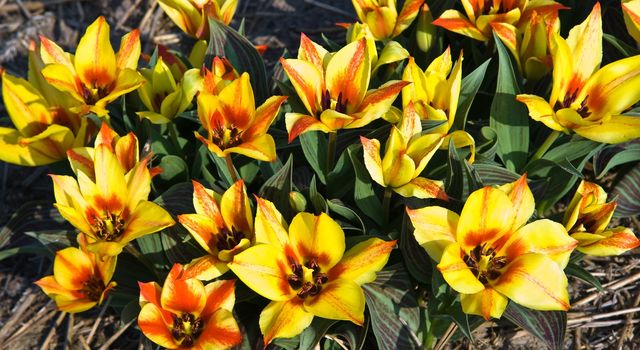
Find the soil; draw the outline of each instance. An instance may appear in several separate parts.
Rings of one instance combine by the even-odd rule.
[[[55,310],[55,306],[32,282],[50,272],[50,260],[30,255],[18,255],[0,262],[0,349],[99,349],[142,349],[145,339],[139,332],[130,329],[120,330],[128,325],[121,325],[114,314],[98,309],[71,317]],[[57,0],[16,1],[0,0],[0,65],[15,75],[25,76],[27,64],[26,54],[29,41],[43,35],[53,40],[66,49],[73,49],[84,30],[97,16],[104,15],[111,25],[112,42],[118,43],[122,35],[133,28],[140,28],[144,53],[150,53],[156,44],[178,47],[192,41],[178,30],[163,13],[154,0],[107,1]],[[573,349],[640,349],[640,313],[633,313],[640,305],[640,252],[636,251],[620,257],[603,259],[591,258],[585,261],[586,269],[593,273],[605,286],[606,292],[599,293],[588,284],[571,278],[571,294],[574,305],[569,315],[566,347]],[[321,33],[338,42],[344,40],[344,30],[336,26],[336,22],[353,22],[356,18],[349,0],[241,0],[233,26],[237,27],[241,18],[246,19],[246,34],[255,43],[269,46],[264,58],[272,67],[285,49],[297,50],[301,31],[319,42]],[[27,202],[53,198],[48,167],[26,168],[0,163],[0,228],[21,205]],[[527,333],[510,325],[487,323],[474,331],[474,342],[463,340],[452,343],[449,348],[512,349],[545,348],[542,344]],[[0,251],[30,243],[28,236],[3,237],[0,233]],[[0,117],[0,126],[9,125],[8,118]],[[630,224],[636,233],[640,231],[637,221]],[[7,115],[0,102],[0,116]]]

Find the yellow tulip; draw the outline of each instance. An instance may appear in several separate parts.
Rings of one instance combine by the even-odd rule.
[[[376,40],[384,40],[391,39],[401,34],[405,29],[409,27],[416,17],[425,0],[406,0],[399,14],[396,8],[396,0],[351,0],[361,23],[367,24]]]
[[[193,184],[194,188],[193,202],[196,213],[179,215],[178,220],[191,234],[208,255],[192,260],[190,264],[185,267],[186,274],[205,281],[217,278],[228,270],[227,264],[232,260],[234,256],[251,246],[255,241],[253,230],[253,218],[250,203],[243,180],[239,180],[228,189],[221,197],[194,180]]]
[[[529,308],[539,310],[565,310],[569,308],[568,282],[563,270],[568,263],[570,254],[579,242],[569,236],[563,225],[544,219],[526,224],[534,210],[535,205],[533,196],[526,182],[526,177],[522,176],[519,180],[496,188],[488,187],[475,191],[468,197],[460,215],[442,207],[434,206],[406,210],[414,227],[416,240],[438,264],[437,267],[449,285],[460,294],[462,308],[465,313],[481,315],[486,319],[500,318],[507,305],[508,299]]]
[[[508,24],[520,28],[524,23],[528,22],[530,17],[534,11],[541,15],[557,11],[566,7],[561,4],[551,0],[460,0],[464,9],[464,14],[456,10],[450,9],[445,11],[433,24],[444,28],[450,31],[481,41],[488,41],[492,36],[492,32],[506,28],[503,26],[494,26],[494,24]],[[508,36],[507,32],[499,36]]]
[[[218,95],[202,92],[197,96],[198,115],[203,126],[209,134],[206,138],[195,131],[196,137],[206,145],[211,152],[223,158],[233,153],[238,153],[262,161],[273,161],[276,157],[275,142],[272,136],[267,133],[268,129],[278,114],[281,105],[287,98],[283,96],[272,96],[256,109],[253,91],[250,82],[249,74],[245,72],[238,78],[222,89]]]
[[[109,39],[109,26],[104,17],[100,17],[89,26],[79,42],[74,56],[65,52],[57,45],[45,37],[41,37],[41,58],[46,65],[42,71],[42,75],[48,82],[59,90],[67,92],[75,99],[81,103],[81,107],[76,107],[75,111],[81,114],[92,112],[101,117],[108,114],[106,106],[120,96],[134,90],[143,84],[144,80],[136,70],[141,49],[138,29],[123,36],[118,54],[114,52]]]
[[[107,293],[116,286],[116,282],[111,281],[116,265],[116,257],[102,258],[86,249],[87,242],[85,236],[81,232],[78,236],[79,248],[69,247],[56,252],[53,267],[53,275],[44,277],[35,282],[46,294],[54,300],[59,310],[72,313],[82,312],[102,303]]]
[[[205,285],[201,282],[187,276],[181,265],[175,264],[167,276],[162,288],[155,282],[139,282],[141,311],[138,317],[138,325],[145,336],[155,343],[167,349],[193,349],[222,350],[229,349],[242,342],[242,334],[232,312],[235,302],[235,280],[218,280]]]
[[[617,255],[640,246],[640,242],[633,233],[631,229],[623,227],[607,228],[614,212],[616,207],[616,202],[606,202],[607,193],[599,185],[583,180],[574,195],[565,213],[563,223],[572,237],[578,240],[579,244],[577,248],[580,252],[590,255],[604,256]]]
[[[449,132],[453,125],[455,119],[461,87],[462,75],[462,64],[463,56],[461,51],[458,61],[453,66],[450,50],[448,47],[444,53],[432,61],[425,71],[421,70],[415,62],[414,58],[410,57],[403,73],[403,80],[413,83],[402,88],[402,96],[403,106],[405,110],[411,102],[419,116],[423,120],[444,121],[444,124],[429,132],[445,137],[441,147],[447,149],[451,139],[457,148],[469,146],[471,150],[470,162],[474,162],[475,154],[475,143],[473,137],[466,132],[461,130]]]
[[[422,129],[420,119],[411,102],[404,110],[403,118],[398,127],[392,125],[390,136],[386,144],[384,156],[380,155],[380,142],[375,139],[370,140],[362,136],[360,137],[364,152],[364,163],[374,181],[384,187],[390,189],[404,197],[433,198],[448,200],[441,181],[430,180],[419,176],[443,141],[443,136],[436,134],[422,134]]]
[[[151,154],[138,163],[137,158],[137,140],[133,134],[115,140],[112,133],[105,123],[98,138],[95,148],[82,148],[71,151],[69,155],[70,162],[77,175],[77,180],[71,176],[57,175],[50,175],[53,181],[56,207],[62,216],[81,232],[87,235],[89,250],[103,256],[116,256],[132,240],[161,230],[175,223],[170,214],[158,205],[147,200],[150,190],[152,174],[147,166],[150,160]]]
[[[626,110],[640,100],[640,55],[618,60],[599,69],[602,57],[602,21],[600,11],[600,6],[597,2],[589,16],[582,24],[572,28],[567,39],[554,32],[551,37],[550,45],[553,62],[553,87],[548,101],[538,96],[523,94],[516,98],[527,105],[530,115],[534,120],[543,122],[546,126],[554,130],[568,133],[572,131],[583,137],[602,143],[621,143],[640,137],[640,117],[620,115]]]
[[[638,43],[640,43],[640,0],[622,0],[622,7],[624,20],[626,27],[629,33],[634,39]]]
[[[290,142],[305,132],[317,130],[327,133],[343,129],[359,128],[368,124],[388,112],[401,89],[409,83],[401,81],[390,81],[384,84],[380,88],[367,91],[371,75],[371,61],[367,47],[367,40],[363,38],[347,45],[331,56],[325,66],[324,62],[328,52],[319,45],[314,43],[303,34],[300,46],[305,48],[304,59],[280,59],[280,62],[307,110],[306,113],[287,113],[285,119]]]
[[[377,272],[384,267],[396,242],[372,238],[357,244],[345,252],[345,236],[341,227],[324,212],[318,216],[308,213],[300,213],[295,216],[288,228],[282,216],[271,202],[259,198],[255,226],[256,245],[235,256],[229,267],[248,287],[271,301],[261,313],[259,323],[266,346],[275,338],[296,336],[309,326],[315,316],[337,320],[347,320],[362,326],[364,321],[365,298],[361,285],[375,280]]]
[[[159,5],[168,16],[182,31],[191,36],[200,39],[204,39],[208,38],[209,34],[208,18],[214,18],[228,25],[233,18],[238,4],[238,0],[159,0]]]

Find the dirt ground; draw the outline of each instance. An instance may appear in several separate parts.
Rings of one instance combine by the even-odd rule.
[[[25,255],[0,261],[0,349],[142,349],[145,339],[128,324],[123,326],[104,308],[71,317],[55,310],[55,306],[32,282],[48,272],[48,260]],[[112,41],[118,42],[121,35],[134,28],[140,28],[144,53],[150,53],[156,43],[176,47],[191,40],[181,33],[163,13],[154,0],[96,1],[70,0],[0,0],[0,65],[14,75],[26,75],[26,54],[29,40],[43,34],[67,49],[73,49],[85,27],[99,15],[105,15],[111,26]],[[586,283],[574,279],[570,282],[573,307],[569,315],[566,347],[572,349],[640,349],[640,251],[620,257],[603,259],[591,258],[586,261],[586,268],[604,284],[606,291],[600,293]],[[321,33],[336,41],[343,41],[344,31],[334,23],[354,21],[355,16],[349,0],[240,0],[236,21],[245,17],[247,36],[256,44],[263,44],[269,47],[265,57],[272,66],[285,48],[296,50],[301,31],[318,41]],[[11,214],[24,203],[34,200],[44,200],[53,197],[47,168],[22,168],[0,162],[0,228],[10,219]],[[474,332],[475,342],[457,341],[450,348],[509,349],[544,348],[541,344],[525,332],[504,324],[487,323]],[[0,249],[15,247],[29,241],[28,237],[4,237],[0,234]],[[628,222],[638,234],[640,225],[636,222]],[[7,115],[0,103],[0,116]],[[0,126],[8,120],[0,118]]]

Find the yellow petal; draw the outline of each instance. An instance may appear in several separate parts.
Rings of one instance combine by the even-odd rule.
[[[361,135],[360,139],[363,148],[364,154],[364,163],[371,177],[374,181],[382,186],[385,186],[383,175],[382,165],[382,161],[380,155],[380,142],[375,139],[370,140]]]
[[[219,206],[215,198],[217,194],[206,188],[201,184],[193,179],[192,181],[194,189],[193,204],[197,214],[201,214],[213,221],[217,227],[224,227],[224,221],[221,214]]]
[[[116,80],[116,76],[117,60],[109,39],[109,26],[104,17],[101,16],[88,27],[78,44],[74,60],[75,69],[79,77],[86,86],[95,88],[107,86]]]
[[[119,50],[117,54],[117,65],[118,69],[124,69],[126,68],[135,70],[138,66],[138,61],[141,53],[140,32],[138,29],[135,29],[130,32],[126,34],[122,37]]]
[[[511,225],[513,221],[514,213],[512,208],[513,204],[507,195],[501,190],[490,187],[484,187],[484,188],[473,192],[467,200],[462,210],[457,230],[457,241],[465,251],[469,251],[479,245],[497,240],[512,230]]]
[[[381,51],[378,60],[371,60],[376,62],[372,69],[372,73],[375,75],[376,71],[382,66],[384,65],[401,61],[409,57],[409,53],[402,45],[395,41],[389,41],[384,47]]]
[[[225,154],[236,153],[261,161],[271,162],[276,159],[276,155],[275,142],[272,136],[268,134],[264,134],[256,137],[251,140],[246,141],[236,146],[224,149]]]
[[[278,115],[282,104],[286,101],[287,97],[285,96],[273,96],[266,100],[256,111],[255,115],[249,128],[243,133],[242,137],[247,140],[259,135],[265,134]]]
[[[465,131],[461,130],[456,130],[451,133],[446,135],[442,141],[441,146],[442,149],[448,149],[449,141],[453,141],[454,147],[457,148],[463,148],[468,146],[470,149],[469,163],[473,163],[475,160],[475,141],[471,135]]]
[[[406,154],[406,141],[395,126],[392,126],[390,136],[387,142],[384,156],[382,159],[382,167],[386,186],[397,187],[407,184],[413,177],[416,168],[414,162],[410,156]]]
[[[358,121],[358,119],[356,119],[352,116],[336,111],[332,109],[328,109],[323,111],[320,115],[320,120],[329,130],[334,131],[344,128]]]
[[[580,245],[576,249],[585,254],[597,256],[608,256],[619,255],[627,251],[640,246],[640,242],[631,229],[623,227],[618,227],[605,231],[593,236],[600,236],[595,242],[590,242],[579,236],[581,233],[571,235],[580,241]]]
[[[14,125],[20,132],[24,136],[28,137],[33,136],[43,131],[49,124],[53,123],[53,118],[49,111],[49,105],[43,96],[30,83],[23,79],[12,76],[8,74],[2,74],[2,97],[7,111]]]
[[[55,124],[46,128],[43,132],[31,137],[23,137],[19,131],[9,128],[0,127],[0,160],[11,163],[28,166],[36,166],[50,164],[65,158],[65,151],[69,149],[73,146],[74,138],[72,131],[65,127]]]
[[[508,305],[508,299],[491,288],[487,288],[475,294],[460,294],[460,300],[463,312],[469,314],[473,314],[483,316],[485,320],[489,320],[491,318],[499,319]]]
[[[288,139],[289,143],[296,139],[300,135],[309,131],[321,131],[327,133],[332,131],[325,125],[316,118],[311,116],[298,113],[287,113],[285,116],[286,126],[288,133]]]
[[[310,39],[303,33],[301,32],[300,45],[297,58],[301,60],[307,61],[313,64],[320,72],[324,72],[324,65],[325,57],[330,53],[320,45],[314,42]]]
[[[304,306],[305,310],[317,316],[328,319],[341,320],[347,320],[361,326],[364,324],[364,317],[365,299],[364,292],[359,285],[350,280],[344,279],[337,279],[325,284],[318,295],[305,298]]]
[[[541,219],[526,225],[512,234],[502,250],[498,252],[498,256],[504,253],[507,257],[512,258],[529,253],[535,253],[547,256],[557,263],[563,269],[568,263],[570,255],[574,248],[578,245],[577,241],[569,236],[564,227],[560,224],[546,219]]]
[[[292,247],[297,253],[299,257],[308,260],[315,258],[322,271],[328,271],[339,262],[345,252],[345,238],[344,233],[340,226],[332,219],[327,214],[323,213],[317,216],[310,213],[303,213],[296,214],[291,223],[289,229],[289,235]]]
[[[481,41],[486,41],[489,39],[471,22],[470,22],[468,18],[457,10],[446,10],[439,18],[432,22],[434,25],[442,27],[450,31],[473,38],[473,39]]]
[[[352,112],[361,104],[367,91],[369,83],[371,68],[370,58],[369,58],[365,39],[361,39],[355,42],[350,43],[333,55],[327,66],[326,73],[326,87],[329,92],[332,99],[336,101],[341,100],[346,106],[347,115]]]
[[[442,254],[439,264],[437,266],[438,270],[442,273],[443,277],[452,288],[458,292],[464,294],[474,294],[480,292],[486,287],[476,278],[462,258],[464,254],[459,244],[453,243],[447,246]]]
[[[232,311],[235,303],[235,284],[236,280],[219,280],[208,283],[205,287],[207,298],[207,303],[204,310],[203,309],[202,317],[207,317],[214,313],[219,309],[223,309],[228,311]]]
[[[76,77],[70,69],[62,64],[50,64],[45,66],[41,72],[47,82],[56,88],[62,91],[67,92],[75,99],[79,101],[84,101],[82,94],[82,89],[80,81]]]
[[[634,38],[636,42],[640,42],[640,1],[634,0],[623,0],[621,6],[623,11],[624,21],[627,29],[630,35]]]
[[[202,332],[197,339],[198,343],[202,344],[213,349],[228,349],[242,342],[242,334],[235,318],[231,311],[224,309],[219,309],[208,319]]]
[[[281,57],[280,62],[284,70],[295,89],[298,95],[311,115],[315,115],[319,110],[321,112],[320,99],[325,90],[323,73],[312,63],[304,60],[296,59],[282,59]]]
[[[449,200],[444,190],[444,185],[442,181],[431,180],[423,177],[416,177],[406,184],[399,187],[394,188],[394,191],[404,197],[409,198],[413,197],[422,199],[435,198],[443,200]]]
[[[232,125],[242,130],[246,129],[250,124],[255,113],[255,101],[253,91],[250,82],[249,74],[245,72],[239,78],[235,80],[221,91],[219,95],[219,112],[223,115],[227,125]]]
[[[214,241],[215,236],[218,232],[219,228],[209,216],[201,214],[183,214],[178,216],[179,222],[187,229],[202,248],[210,254],[213,254],[212,246],[208,245]]]
[[[296,336],[304,331],[312,322],[314,315],[306,311],[302,304],[302,300],[297,297],[293,299],[285,301],[273,301],[266,306],[261,312],[259,321],[260,329],[264,337],[264,345],[267,346],[275,338],[290,338]]]
[[[173,337],[169,325],[164,322],[161,311],[157,306],[150,303],[143,306],[138,317],[138,325],[145,336],[157,344],[168,349],[176,349],[180,345],[176,343]]]
[[[193,36],[197,36],[200,25],[202,21],[202,16],[200,11],[190,1],[180,0],[159,0],[158,2],[160,6],[173,22],[183,31],[189,35]]]
[[[174,225],[175,222],[169,213],[164,209],[155,203],[147,201],[141,201],[132,212],[121,239],[123,243],[129,241],[136,239],[145,235],[153,233]]]
[[[578,127],[573,130],[581,136],[597,142],[615,144],[629,141],[640,137],[640,117],[632,116],[615,115],[599,124]]]
[[[250,202],[246,192],[243,180],[239,180],[232,185],[222,196],[220,204],[221,212],[227,227],[230,230],[235,229],[242,232],[246,238],[252,238],[253,234],[253,220]]]
[[[108,145],[102,144],[96,147],[95,152],[95,161],[96,189],[102,201],[98,204],[101,209],[107,210],[113,213],[118,213],[122,211],[127,200],[127,192],[122,190],[126,185],[124,170],[122,168],[117,158]]]
[[[328,274],[329,280],[332,281],[339,278],[355,282],[356,284],[360,285],[374,281],[376,277],[376,272],[380,271],[386,264],[389,258],[390,253],[396,244],[396,241],[386,241],[376,238],[372,238],[357,244],[348,250],[338,264],[331,269]]]
[[[543,122],[546,126],[554,130],[559,131],[563,131],[566,129],[554,119],[555,114],[553,109],[546,100],[538,96],[525,94],[521,94],[516,97],[518,101],[526,104],[531,118],[537,121]],[[560,69],[557,71],[561,71]]]
[[[413,161],[417,165],[413,173],[413,177],[420,175],[436,152],[444,143],[444,138],[438,134],[426,134],[414,138],[409,142],[406,153]]]
[[[432,206],[413,210],[407,207],[407,213],[414,228],[414,235],[418,243],[424,248],[431,258],[438,262],[440,261],[444,250],[450,243],[455,243],[456,237],[456,233],[459,217],[457,214],[443,207]]]
[[[57,283],[63,288],[71,290],[80,290],[84,288],[84,283],[92,278],[95,274],[93,262],[88,254],[75,247],[70,247],[58,251],[54,260],[53,271],[54,277]]]
[[[73,72],[75,69],[73,65],[72,59],[72,55],[66,52],[59,46],[54,42],[50,40],[43,36],[40,36],[40,48],[39,52],[42,60],[45,65],[54,64],[60,64],[65,66],[68,70]]]
[[[368,91],[364,97],[360,106],[355,114],[358,119],[348,127],[353,128],[365,126],[382,115],[388,112],[392,104],[405,86],[409,85],[409,82],[401,81],[389,81],[382,85],[377,89]]]
[[[123,95],[136,89],[144,83],[144,78],[136,71],[128,68],[123,70],[118,74],[117,79],[113,88],[107,95],[96,102],[96,106],[103,107],[103,108],[109,103],[113,101],[117,98]]]
[[[526,174],[515,181],[498,187],[501,190],[507,194],[513,205],[514,214],[512,227],[516,229],[525,225],[535,210],[535,201],[532,193],[528,185]]]
[[[600,10],[600,4],[596,2],[589,16],[580,24],[571,29],[566,40],[572,54],[574,81],[577,86],[581,86],[599,68],[602,57],[602,20]],[[554,68],[556,66],[554,61]]]
[[[377,40],[381,40],[391,38],[397,17],[397,12],[395,7],[391,8],[388,6],[383,7],[378,7],[373,11],[367,12],[363,21],[368,25],[373,35]]]
[[[571,230],[577,221],[580,214],[582,214],[585,209],[592,205],[600,205],[606,203],[607,193],[598,185],[588,181],[582,180],[565,212],[564,220],[563,221],[567,230]],[[604,226],[608,225],[608,223]]]
[[[538,254],[526,254],[517,257],[507,265],[506,269],[493,286],[493,288],[510,299],[519,304],[528,308],[536,310],[569,310],[568,280],[562,269],[558,264],[548,257]]]
[[[255,231],[256,243],[266,243],[275,246],[279,246],[283,248],[289,243],[287,228],[287,224],[282,215],[277,209],[273,203],[265,199],[256,197],[257,204],[257,208],[255,220]]]
[[[203,257],[194,259],[188,264],[185,267],[185,277],[198,279],[202,281],[210,281],[226,273],[229,269],[226,262],[220,261],[216,256],[208,255]]]
[[[419,11],[422,6],[424,2],[423,0],[409,0],[405,1],[396,21],[393,33],[392,34],[393,37],[397,36],[403,32],[407,28],[408,28],[417,16]]]

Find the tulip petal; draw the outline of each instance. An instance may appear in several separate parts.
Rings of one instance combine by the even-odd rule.
[[[117,60],[109,39],[109,26],[104,17],[101,16],[87,28],[85,33],[81,38],[78,44],[74,58],[74,64],[78,76],[85,85],[95,88],[107,86],[116,80],[116,74]]]
[[[333,131],[316,118],[311,116],[298,113],[287,113],[285,116],[286,126],[288,133],[288,139],[289,143],[296,139],[300,135],[309,131],[321,131],[325,133]]]
[[[131,214],[127,225],[121,239],[123,243],[128,242],[148,234],[156,232],[168,227],[173,226],[175,222],[169,213],[159,205],[155,203],[147,201],[141,201],[136,207]]]
[[[353,113],[363,100],[368,88],[370,78],[371,64],[367,49],[366,41],[364,38],[347,45],[334,54],[327,66],[325,78],[326,83],[326,87],[329,92],[332,99],[336,101],[340,100],[346,107],[346,114]]]
[[[322,289],[318,295],[305,299],[304,306],[305,310],[317,316],[328,319],[341,320],[347,320],[361,326],[364,324],[364,318],[365,298],[363,289],[353,281],[345,279],[336,279],[322,286]]]
[[[325,58],[329,52],[320,45],[314,42],[310,39],[303,33],[301,32],[300,45],[297,58],[301,60],[307,61],[313,64],[320,72],[324,72],[324,62]]]
[[[512,227],[516,229],[525,225],[535,210],[535,201],[532,193],[528,185],[526,174],[515,181],[498,187],[501,190],[507,194],[513,205],[514,214]]]
[[[390,254],[396,244],[396,241],[386,241],[376,238],[372,238],[362,242],[358,243],[347,251],[339,262],[328,272],[329,280],[342,279],[352,281],[359,285],[374,281],[376,277],[376,272],[380,271],[387,263]]]
[[[266,243],[275,246],[285,247],[289,242],[287,230],[287,224],[282,215],[277,209],[273,203],[265,199],[256,197],[257,204],[257,208],[255,220],[255,231],[256,243]]]
[[[138,325],[145,336],[152,340],[155,343],[163,347],[170,349],[176,349],[180,345],[176,343],[172,335],[168,325],[164,321],[161,309],[151,303],[150,303],[143,306],[138,317]]]
[[[569,236],[564,227],[560,224],[546,219],[542,219],[528,224],[513,233],[504,246],[503,251],[506,256],[512,258],[529,253],[535,253],[547,256],[556,262],[560,267],[564,268],[568,263],[570,255],[574,248],[578,245],[577,241]],[[497,255],[502,255],[500,251]]]
[[[475,276],[461,257],[465,254],[458,243],[452,243],[447,245],[443,252],[439,263],[437,266],[443,277],[452,288],[458,292],[464,294],[474,294],[482,291],[485,287]]]
[[[351,125],[360,121],[353,116],[338,112],[332,109],[324,110],[320,115],[320,120],[329,130],[333,131],[341,129]]]
[[[409,82],[401,81],[391,81],[384,84],[377,89],[368,91],[363,100],[357,112],[352,115],[356,117],[355,120],[347,125],[347,128],[357,128],[365,126],[379,118],[390,110],[392,104],[396,99],[398,95]]]
[[[433,180],[421,177],[416,177],[406,184],[399,187],[394,188],[395,192],[406,198],[411,198],[413,197],[422,199],[435,198],[443,200],[448,200],[448,196],[444,190],[444,185],[442,181]]]
[[[469,19],[457,10],[450,10],[445,11],[440,17],[432,22],[433,25],[439,26],[456,33],[473,38],[473,39],[481,41],[487,41],[488,39]]]
[[[519,304],[528,308],[536,310],[568,310],[570,306],[568,293],[567,289],[568,285],[568,281],[562,269],[558,264],[548,257],[540,254],[525,254],[517,257],[507,265],[506,269],[493,285],[493,288],[510,299]]]
[[[397,36],[410,26],[418,14],[418,13],[424,2],[424,0],[406,0],[403,5],[402,9],[398,15],[392,35],[393,37]]]
[[[253,228],[253,218],[250,203],[243,180],[239,180],[232,185],[222,196],[220,203],[221,212],[227,227],[230,230],[235,229],[242,232],[246,238],[252,238]]]
[[[367,169],[372,179],[381,186],[385,186],[383,174],[382,164],[382,160],[380,154],[380,142],[375,139],[368,139],[364,136],[360,136],[360,141],[361,141],[364,153],[364,162]]]
[[[62,91],[67,92],[75,99],[79,101],[84,101],[81,84],[72,71],[64,65],[60,64],[49,64],[43,68],[41,72],[47,83]]]
[[[315,258],[322,271],[328,271],[338,263],[342,257],[345,250],[345,239],[344,232],[338,224],[325,213],[322,213],[318,216],[305,212],[296,214],[291,223],[289,229],[289,235],[292,247],[297,252],[298,256],[306,260]]]
[[[215,349],[228,349],[238,344],[242,341],[242,335],[238,325],[231,311],[224,309],[218,309],[206,322],[205,327],[197,340],[198,344],[202,344],[202,349],[206,349],[210,348]]]
[[[272,300],[279,301],[288,300],[295,295],[295,291],[292,290],[287,279],[290,269],[286,257],[280,248],[267,244],[261,244],[252,247],[234,256],[233,261],[228,264],[229,268],[250,288],[266,298]]]
[[[226,87],[219,93],[219,109],[228,124],[243,130],[248,127],[252,117],[255,113],[255,101],[253,91],[250,82],[249,74],[245,72],[241,76]]]
[[[15,164],[31,166],[47,165],[61,160],[65,158],[65,151],[73,146],[74,138],[73,133],[68,128],[55,124],[47,127],[43,132],[32,137],[22,137],[21,133],[17,130],[9,128],[0,127],[0,160]]]
[[[139,29],[135,29],[130,32],[126,34],[122,37],[119,50],[117,54],[117,65],[118,69],[124,69],[126,68],[135,70],[138,66],[138,62],[141,52],[140,33]]]
[[[178,264],[174,264],[166,279],[161,292],[161,299],[162,309],[169,311],[175,314],[190,313],[197,317],[203,311],[207,301],[207,297],[204,285],[199,280],[192,278],[187,278],[182,266]]]
[[[88,254],[75,247],[69,247],[56,252],[56,257],[54,261],[53,272],[56,282],[62,287],[71,290],[80,290],[84,288],[84,283],[94,276],[94,267],[90,257]]]
[[[119,72],[113,88],[109,93],[109,94],[99,100],[95,105],[103,108],[107,104],[113,101],[119,97],[138,88],[145,82],[144,78],[136,71],[128,68]]]
[[[58,283],[53,275],[51,275],[42,278],[35,282],[34,283],[40,287],[45,294],[49,296],[59,295],[64,297],[70,299],[77,297],[77,292],[67,289]]]
[[[602,38],[603,34],[602,27],[602,20],[600,10],[600,4],[596,2],[589,16],[580,24],[571,29],[567,38],[566,42],[572,52],[573,72],[572,86],[582,86],[592,75],[599,67],[602,59]],[[554,61],[554,68],[556,66]]]
[[[640,246],[640,241],[634,234],[631,229],[623,227],[617,227],[612,229],[601,232],[596,235],[592,235],[585,233],[577,233],[572,235],[572,237],[577,239],[581,242],[577,248],[581,252],[585,254],[597,256],[610,256],[619,255],[629,250],[636,248]],[[589,242],[585,240],[585,236],[594,236],[599,237],[593,242]]]
[[[215,255],[206,255],[206,256],[194,259],[190,263],[185,266],[185,276],[188,278],[195,278],[204,281],[209,281],[218,277],[226,273],[229,269],[226,262],[220,261]]]
[[[563,131],[566,129],[554,119],[555,113],[553,109],[545,99],[535,95],[519,94],[516,99],[520,102],[526,104],[530,117],[534,120],[542,122],[548,127],[557,131]]]
[[[178,216],[178,221],[187,229],[202,248],[210,254],[213,254],[213,246],[209,245],[215,242],[215,237],[219,230],[219,227],[224,227],[224,223],[219,226],[210,218],[212,217],[202,214],[183,214]]]
[[[40,36],[40,51],[39,49],[40,57],[44,65],[55,64],[60,64],[66,67],[69,71],[73,72],[75,69],[73,65],[72,58],[70,54],[66,52],[59,46],[54,42],[50,40],[43,36]]]
[[[219,309],[223,309],[231,312],[235,303],[235,280],[218,280],[208,283],[205,287],[207,298],[207,303],[201,315],[203,318],[207,318]]]
[[[485,243],[499,240],[505,234],[512,230],[511,223],[512,225],[514,215],[512,202],[506,194],[501,190],[490,187],[485,187],[472,193],[468,198],[462,210],[457,230],[457,241],[465,251],[469,251],[473,249],[477,246]]]
[[[485,320],[489,320],[491,318],[499,319],[508,305],[508,299],[491,288],[487,288],[475,294],[460,294],[460,300],[463,312],[467,314],[473,314],[483,316]]]
[[[314,315],[306,311],[302,305],[302,300],[296,297],[292,299],[284,301],[273,301],[264,308],[260,315],[259,323],[261,331],[264,337],[264,342],[265,346],[271,343],[274,338],[291,338],[303,332],[312,322]]]
[[[296,59],[286,59],[281,58],[280,62],[284,70],[301,100],[311,115],[314,115],[321,110],[320,102],[320,98],[325,91],[323,73],[312,63],[304,60]]]
[[[418,209],[413,209],[407,208],[407,213],[414,228],[414,235],[417,242],[424,248],[431,258],[438,262],[440,261],[445,248],[451,243],[455,243],[456,235],[456,230],[458,223],[459,215],[445,208],[436,206],[431,206]]]
[[[7,74],[2,74],[2,96],[7,112],[11,118],[12,122],[22,135],[27,137],[34,136],[43,131],[46,127],[54,122],[47,102],[40,92],[27,81]]]
[[[615,144],[629,141],[635,139],[640,138],[640,117],[636,116],[613,115],[605,121],[600,124],[579,127],[574,129],[577,134],[581,136],[597,142]]]
[[[247,130],[243,132],[242,137],[248,140],[253,138],[256,136],[261,135],[266,133],[271,125],[279,114],[281,105],[287,100],[287,96],[272,96],[263,103],[256,111],[252,123]]]
[[[237,146],[224,149],[225,154],[236,153],[258,160],[268,162],[273,162],[276,158],[276,153],[275,142],[272,136],[268,134],[264,134],[256,137],[251,140],[245,141]]]

